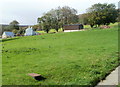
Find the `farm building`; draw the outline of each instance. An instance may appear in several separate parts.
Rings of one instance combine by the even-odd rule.
[[[73,24],[69,25],[64,25],[63,27],[64,31],[69,30],[77,30],[77,31],[84,28],[85,27],[81,24]]]
[[[14,37],[14,33],[12,32],[3,32],[2,37],[3,38],[7,38]]]
[[[25,31],[25,34],[23,35],[28,36],[36,35],[37,34],[33,31],[32,27],[28,27]]]

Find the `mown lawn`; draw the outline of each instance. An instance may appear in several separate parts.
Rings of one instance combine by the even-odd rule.
[[[96,85],[98,81],[102,79],[111,71],[117,66],[118,66],[118,32],[117,25],[114,25],[116,26],[110,29],[97,29],[85,31],[75,32],[66,33],[48,34],[37,36],[33,36],[19,37],[15,39],[10,40],[3,40],[2,45],[2,64],[3,72],[2,76],[3,80],[3,85]],[[46,78],[48,78],[42,81],[37,81],[35,80],[31,77],[27,75],[29,73],[36,73],[40,74]]]

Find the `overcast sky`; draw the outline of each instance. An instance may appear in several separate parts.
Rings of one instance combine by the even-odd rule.
[[[58,7],[59,6],[68,6],[74,8],[78,11],[78,15],[79,14],[85,13],[87,8],[92,7],[90,6],[96,3],[111,3],[115,4],[118,9],[118,1],[120,0],[0,0],[0,9],[1,7],[0,14],[0,24],[9,24],[11,21],[16,20],[21,24],[30,24],[32,25],[37,24],[37,18],[43,15],[43,13],[44,13],[52,9],[53,7],[53,9]]]

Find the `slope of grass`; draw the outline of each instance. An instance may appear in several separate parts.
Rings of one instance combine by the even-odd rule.
[[[51,29],[50,28],[49,33],[56,33],[57,31],[55,29]],[[42,34],[43,33],[47,33],[44,31],[35,31],[37,32]],[[57,30],[59,31],[58,32],[63,32],[62,28],[61,28]]]
[[[115,28],[107,29],[100,29],[84,31],[77,32],[63,33],[52,34],[48,34],[37,36],[33,36],[19,37],[18,39],[12,40],[7,40],[3,42],[2,43],[3,47],[2,52],[2,62],[3,72],[2,76],[3,80],[3,85],[95,85],[98,81],[102,79],[112,70],[118,65],[118,39],[117,35],[118,35],[117,27],[113,27]],[[46,80],[41,81],[37,81],[27,75],[29,73],[37,73],[47,78]]]

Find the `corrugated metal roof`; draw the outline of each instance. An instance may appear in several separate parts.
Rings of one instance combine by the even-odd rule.
[[[12,32],[4,32],[3,35],[12,36],[14,36],[14,33]]]

